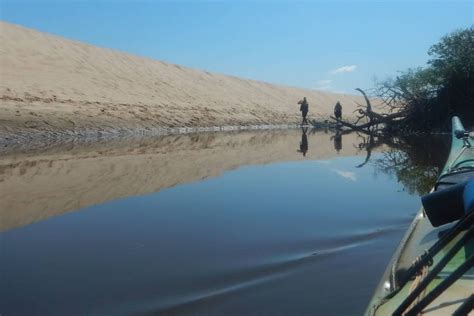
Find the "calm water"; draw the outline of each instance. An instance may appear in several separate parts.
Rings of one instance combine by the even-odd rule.
[[[412,162],[421,154],[416,150],[408,153],[379,144],[369,145],[370,155],[366,151],[369,141],[353,134],[336,137],[332,133],[316,132],[302,137],[300,130],[170,136],[154,139],[47,148],[36,152],[21,151],[5,153],[0,161],[1,261],[0,304],[1,315],[252,315],[361,315],[393,252],[419,207],[418,191],[429,185],[403,174],[415,168],[416,174],[425,173],[427,183],[437,169],[433,166],[399,165],[400,161]]]

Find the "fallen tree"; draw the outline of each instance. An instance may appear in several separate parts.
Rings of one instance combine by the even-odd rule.
[[[362,89],[358,88],[356,90],[362,94],[366,103],[365,107],[359,104],[359,108],[355,110],[358,114],[356,122],[350,122],[342,120],[332,116],[331,119],[335,121],[337,125],[346,127],[350,129],[372,135],[378,135],[387,134],[387,126],[396,122],[400,125],[409,113],[408,109],[402,110],[395,113],[383,114],[374,111],[370,100]],[[360,120],[365,121],[365,123],[359,124]]]
[[[429,49],[428,54],[431,58],[425,67],[411,68],[402,72],[394,78],[377,83],[373,94],[384,103],[384,113],[377,113],[371,105],[370,100],[362,89],[355,89],[364,95],[366,106],[360,105],[356,111],[358,115],[357,120],[353,122],[345,121],[332,117],[332,121],[343,127],[361,132],[387,136],[401,134],[426,133],[433,131],[448,131],[452,115],[460,116],[464,124],[468,127],[474,124],[474,113],[473,109],[474,99],[474,45],[474,30],[473,26],[455,31],[445,36],[436,44]]]

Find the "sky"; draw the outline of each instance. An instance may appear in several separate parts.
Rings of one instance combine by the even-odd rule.
[[[384,80],[402,70],[426,65],[428,49],[444,35],[457,29],[472,26],[474,22],[474,1],[336,1],[313,1],[309,2],[291,1],[133,1],[66,1],[0,0],[0,19],[6,21],[64,37],[184,66],[282,85],[349,93],[353,93],[356,87],[368,89],[374,86],[374,80]]]

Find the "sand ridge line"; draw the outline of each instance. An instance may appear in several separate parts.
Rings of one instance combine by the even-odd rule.
[[[160,128],[197,128],[202,127],[295,124],[301,121],[298,102],[305,95],[310,104],[310,118],[329,118],[337,100],[343,104],[343,114],[351,116],[358,103],[363,104],[364,100],[359,96],[296,88],[239,78],[162,62],[59,37],[5,22],[0,22],[2,47],[0,51],[0,134],[10,138],[18,134],[30,139],[37,133],[43,135],[45,131],[51,133],[48,137],[62,137],[70,134],[78,136],[94,131],[102,133],[117,130],[146,130]]]

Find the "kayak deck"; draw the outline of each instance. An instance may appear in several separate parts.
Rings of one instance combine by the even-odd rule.
[[[454,225],[451,224],[436,228],[432,226],[421,210],[414,221],[412,229],[406,234],[410,236],[404,242],[401,256],[392,260],[391,268],[386,273],[384,280],[390,279],[390,274],[394,271],[406,271],[421,253],[421,250],[429,249],[434,244],[438,241],[439,234],[450,229]],[[445,291],[430,304],[423,312],[424,315],[430,315],[434,316],[443,315],[450,315],[474,292],[474,268],[472,268],[461,277],[446,291]],[[427,293],[431,290],[449,275],[470,255],[474,253],[474,242],[472,239],[458,251],[456,256],[452,258],[446,266],[429,285],[427,288]],[[410,279],[395,296],[374,308],[368,310],[368,315],[391,315],[407,296],[414,281]],[[433,263],[428,270],[435,266],[440,260],[467,231],[463,231],[433,258]],[[372,302],[380,301],[390,293],[386,283],[382,289],[379,285],[379,288]]]
[[[366,315],[401,315],[409,310],[442,282],[452,275],[455,270],[463,265],[468,269],[459,278],[423,309],[423,315],[441,316],[454,314],[474,292],[474,268],[468,259],[474,254],[474,238],[472,238],[472,214],[464,216],[470,218],[469,224],[459,231],[455,237],[442,247],[440,251],[433,256],[430,263],[421,265],[422,269],[413,269],[414,262],[418,260],[425,252],[442,239],[444,234],[448,232],[455,226],[456,222],[443,225],[434,228],[422,207],[413,221],[393,256],[373,297],[366,311]],[[454,116],[453,124],[451,152],[439,179],[435,190],[441,190],[456,183],[462,183],[469,179],[474,178],[474,137],[465,131],[459,119]],[[424,291],[405,309],[399,307],[407,298],[412,290],[417,287],[423,278],[434,269],[452,248],[466,235],[470,228],[470,236],[455,254],[428,284]],[[411,268],[418,273],[416,277],[407,272]]]

